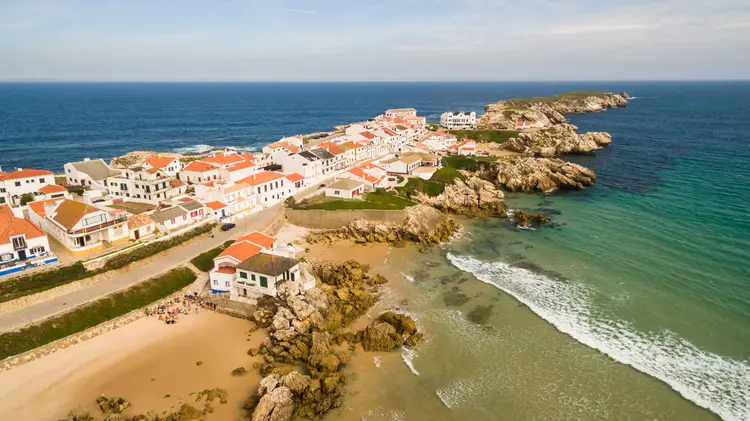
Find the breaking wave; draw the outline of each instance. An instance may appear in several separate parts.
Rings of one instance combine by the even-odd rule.
[[[215,148],[209,145],[203,144],[198,144],[196,145],[186,147],[176,148],[173,151],[177,153],[205,153]]]
[[[457,268],[472,273],[481,281],[499,288],[513,296],[560,331],[569,335],[578,341],[638,370],[662,380],[683,396],[701,406],[711,410],[726,420],[750,420],[750,364],[708,352],[699,348],[670,331],[647,333],[637,331],[628,322],[597,317],[592,305],[592,296],[594,291],[580,284],[564,283],[522,268],[513,267],[503,262],[484,262],[471,257],[448,253],[447,258]],[[447,388],[438,390],[437,394],[447,407],[456,407],[475,391],[476,382],[463,379]]]
[[[401,354],[403,362],[404,362],[413,374],[419,376],[420,374],[416,369],[414,365],[414,360],[418,354],[413,349],[407,348],[403,348],[402,354]]]

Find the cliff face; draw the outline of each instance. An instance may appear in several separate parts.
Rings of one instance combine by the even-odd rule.
[[[495,168],[498,183],[509,190],[526,192],[537,191],[547,192],[556,188],[571,189],[581,189],[585,186],[595,184],[596,176],[593,171],[585,167],[558,159],[536,158],[527,157],[525,158],[517,158],[498,162]]]
[[[507,206],[504,199],[504,193],[496,188],[494,184],[471,175],[466,181],[457,179],[451,184],[447,185],[443,193],[435,197],[430,197],[420,193],[412,198],[416,201],[436,208],[449,213],[470,216],[489,215],[506,216]]]
[[[559,124],[546,129],[533,132],[521,133],[515,138],[510,139],[502,146],[508,150],[524,154],[526,156],[532,156],[553,157],[568,153],[591,153],[611,143],[611,135],[604,132],[592,132],[578,135],[575,126],[568,124]]]
[[[565,114],[592,112],[600,111],[610,108],[626,107],[629,96],[626,92],[618,94],[602,92],[571,92],[550,97],[528,98],[520,98],[501,101],[495,104],[490,104],[485,107],[485,114],[480,117],[477,124],[479,129],[514,129],[517,121],[541,121],[547,126],[566,122]]]

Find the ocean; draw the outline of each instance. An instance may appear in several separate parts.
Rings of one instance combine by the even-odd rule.
[[[255,148],[284,136],[331,129],[333,125],[369,118],[391,107],[414,106],[432,122],[445,110],[482,110],[484,104],[511,97],[547,95],[572,90],[626,91],[635,97],[628,108],[569,117],[583,131],[609,131],[613,136],[612,146],[592,156],[565,157],[597,171],[597,185],[580,191],[542,195],[507,193],[510,208],[540,211],[552,217],[552,225],[534,232],[518,231],[505,219],[466,220],[466,234],[450,244],[420,254],[395,248],[385,266],[411,280],[392,286],[394,293],[382,303],[412,312],[428,335],[428,342],[414,353],[382,357],[371,375],[389,385],[372,394],[360,393],[348,403],[367,419],[707,419],[750,420],[750,134],[750,82],[572,82],[568,83],[169,84],[0,84],[0,164],[4,170],[24,166],[61,171],[63,163],[88,157],[110,158],[135,149],[190,151],[219,146]],[[472,322],[467,316],[485,313],[483,323]]]

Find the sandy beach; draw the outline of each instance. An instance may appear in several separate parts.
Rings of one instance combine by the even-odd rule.
[[[81,406],[96,414],[101,414],[94,401],[98,395],[123,397],[133,404],[130,413],[135,414],[151,410],[159,412],[179,407],[181,402],[195,403],[192,394],[206,389],[221,388],[228,392],[228,403],[224,405],[215,402],[215,412],[206,416],[206,420],[228,420],[239,419],[242,403],[258,386],[261,377],[251,366],[257,359],[246,354],[248,349],[259,344],[266,334],[261,330],[248,335],[249,322],[203,310],[198,314],[183,316],[176,325],[167,325],[153,317],[139,320],[131,324],[56,353],[0,374],[0,420],[60,420],[72,407]],[[246,375],[239,377],[231,376],[231,370],[242,366],[248,370]]]

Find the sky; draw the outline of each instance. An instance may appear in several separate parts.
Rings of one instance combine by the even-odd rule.
[[[750,0],[317,0],[0,0],[0,80],[125,81],[445,81],[750,79]]]

